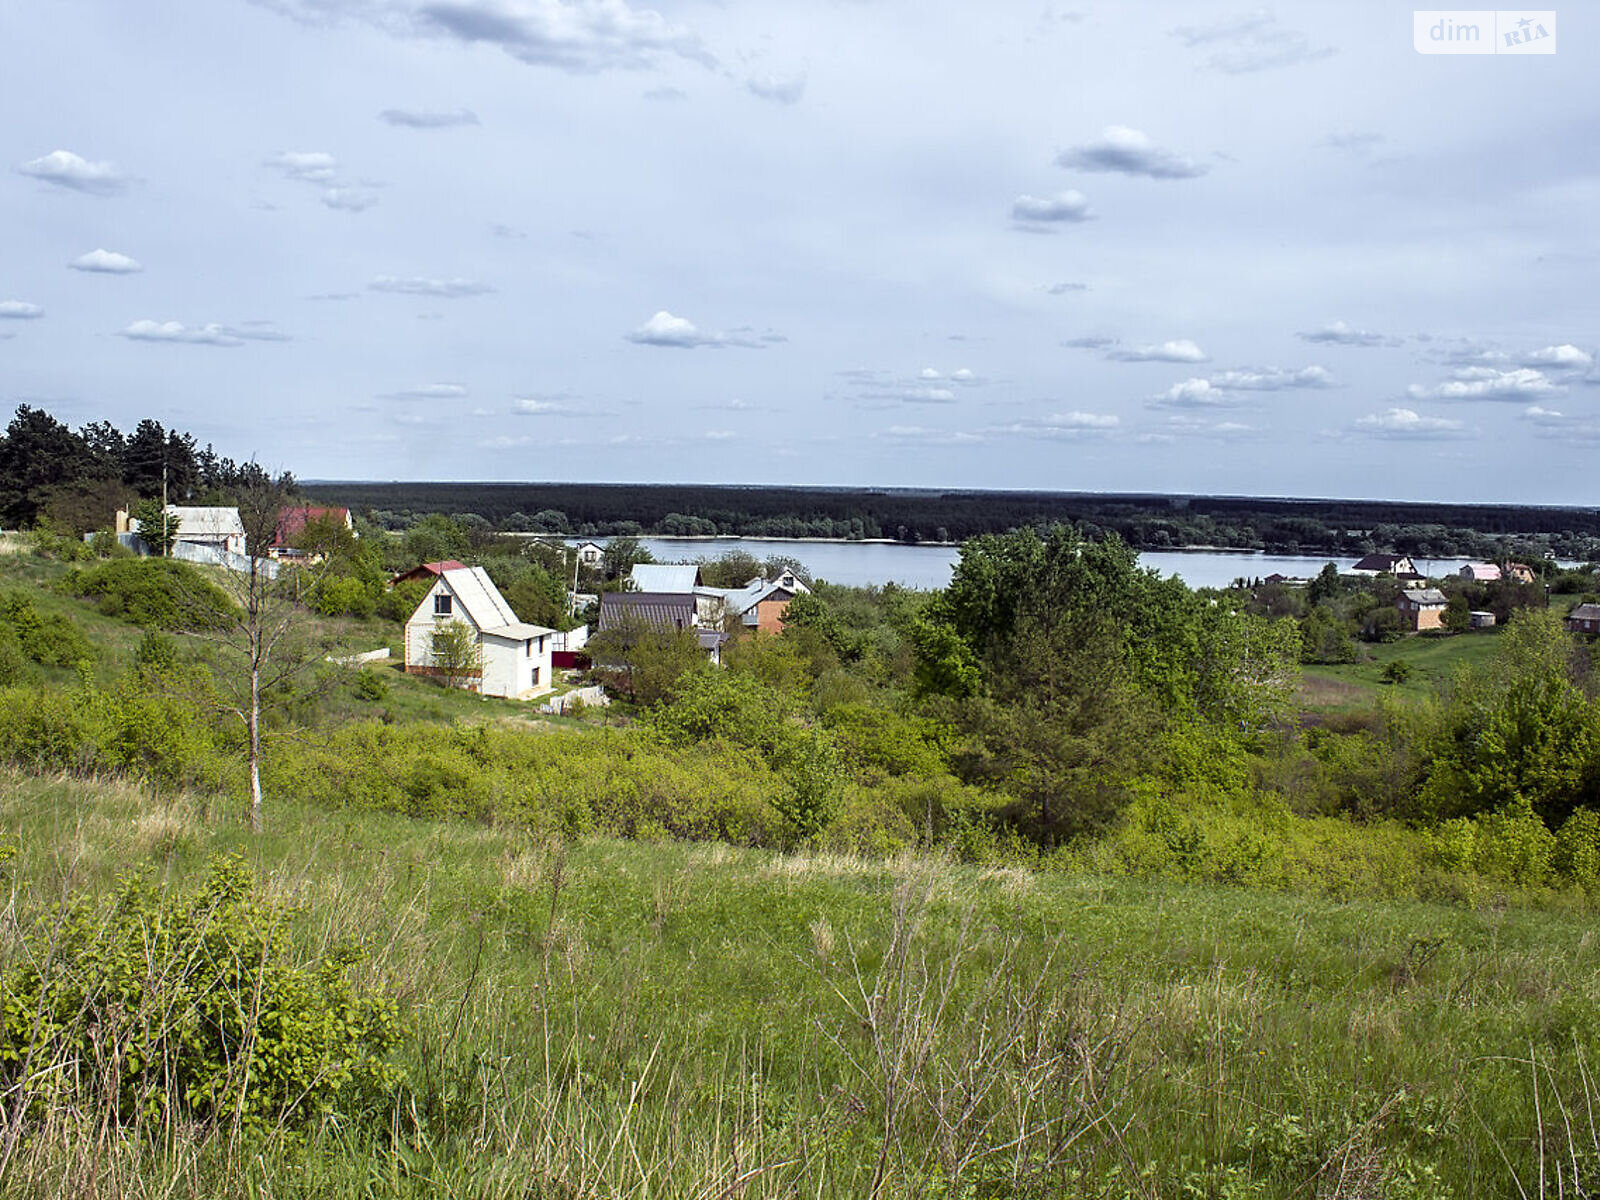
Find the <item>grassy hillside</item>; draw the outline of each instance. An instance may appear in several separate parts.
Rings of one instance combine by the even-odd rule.
[[[307,961],[352,942],[367,952],[358,975],[399,1003],[406,1099],[383,1128],[323,1126],[235,1141],[226,1130],[117,1128],[89,1111],[14,1142],[1,1130],[0,1191],[9,1196],[836,1196],[1127,1196],[1196,1197],[1573,1195],[1600,1159],[1590,1119],[1600,999],[1600,952],[1587,917],[1514,909],[1361,904],[1089,876],[970,868],[915,856],[881,862],[673,844],[539,841],[518,830],[274,804],[267,835],[252,840],[219,804],[183,794],[156,802],[133,785],[39,778],[0,772],[0,834],[11,847],[0,968],[19,965],[19,933],[65,895],[105,896],[119,872],[143,869],[172,888],[194,881],[215,851],[243,851],[269,896],[294,903],[293,945]]]

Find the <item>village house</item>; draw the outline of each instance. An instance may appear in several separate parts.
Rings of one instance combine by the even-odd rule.
[[[295,505],[281,510],[275,530],[273,543],[268,552],[271,557],[292,561],[303,560],[309,557],[302,543],[307,525],[315,521],[330,521],[340,524],[353,534],[354,530],[353,521],[348,508]]]
[[[1383,553],[1368,554],[1358,561],[1350,570],[1350,574],[1372,576],[1387,574],[1399,576],[1418,576],[1413,560],[1408,556]]]
[[[226,554],[243,555],[246,549],[245,530],[237,508],[218,506],[182,506],[168,504],[165,511],[178,522],[173,545],[184,544]],[[115,532],[118,536],[140,533],[140,522],[126,509],[118,509],[115,514]],[[175,550],[174,557],[186,557]]]
[[[1600,634],[1600,604],[1584,603],[1574,608],[1565,620],[1565,628],[1571,632],[1592,635]]]
[[[777,634],[782,632],[782,620],[790,601],[797,594],[809,594],[810,588],[791,571],[785,571],[774,580],[752,579],[743,588],[722,590],[722,595],[726,622],[736,621],[745,629]]]
[[[604,547],[592,541],[586,541],[575,547],[578,562],[583,566],[592,568],[600,565],[604,556]]]
[[[1504,577],[1518,583],[1529,584],[1536,582],[1536,575],[1531,566],[1521,563],[1512,562],[1506,564],[1504,568]]]
[[[1466,581],[1477,583],[1488,583],[1501,581],[1502,575],[1500,568],[1494,564],[1482,562],[1470,562],[1463,565],[1459,571],[1459,577]]]
[[[1394,602],[1403,622],[1412,632],[1443,628],[1443,615],[1448,602],[1443,592],[1434,588],[1420,589],[1404,589]]]
[[[701,649],[713,663],[720,664],[722,648],[728,638],[718,624],[701,624],[700,605],[703,599],[692,593],[645,592],[626,591],[601,593],[596,632],[602,635],[643,627],[672,631],[689,631],[694,633]]]
[[[431,588],[405,625],[405,671],[416,674],[438,674],[432,651],[434,631],[451,622],[461,621],[475,634],[482,657],[482,669],[472,689],[485,696],[524,699],[545,693],[552,689],[552,652],[555,630],[521,622],[482,567],[457,567],[440,570]]]

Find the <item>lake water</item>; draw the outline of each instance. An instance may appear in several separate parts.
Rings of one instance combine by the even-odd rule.
[[[890,582],[912,588],[941,589],[948,585],[958,552],[955,546],[881,543],[743,539],[643,538],[642,542],[661,563],[715,558],[737,549],[762,559],[775,555],[789,556],[804,564],[813,577],[851,586],[879,585]],[[1164,575],[1175,574],[1191,587],[1224,587],[1240,576],[1251,579],[1277,573],[1289,576],[1312,577],[1330,560],[1345,572],[1358,560],[1350,557],[1277,555],[1239,551],[1147,551],[1140,555],[1140,562]],[[1437,575],[1458,571],[1462,560],[1417,561],[1420,572]]]

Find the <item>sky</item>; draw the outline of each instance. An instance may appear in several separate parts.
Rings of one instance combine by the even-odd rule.
[[[1411,8],[1373,0],[1249,4],[762,0],[196,0],[22,0],[0,7],[0,403],[40,405],[68,423],[162,421],[233,457],[312,478],[691,482],[1216,493],[1594,505],[1600,473],[1600,4],[1556,10],[1555,54],[1418,54]]]

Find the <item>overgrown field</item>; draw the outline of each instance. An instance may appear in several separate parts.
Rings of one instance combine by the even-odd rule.
[[[396,1003],[398,1085],[376,1111],[289,1126],[113,1114],[83,1061],[34,1066],[72,1076],[80,1103],[31,1119],[14,1065],[6,1069],[0,1191],[9,1196],[995,1196],[1192,1197],[1585,1195],[1599,1163],[1592,1076],[1600,1037],[1600,953],[1589,917],[1519,908],[1360,903],[1068,873],[976,868],[913,855],[882,861],[681,844],[552,839],[493,825],[432,821],[278,801],[267,835],[252,837],[220,807],[186,792],[156,799],[134,785],[0,774],[0,829],[9,848],[0,973],[24,968],[23,933],[67,896],[105,902],[119,873],[141,871],[172,892],[193,887],[217,852],[243,853],[266,901],[285,903],[290,959],[351,961],[355,982]],[[32,967],[70,972],[34,934]]]

